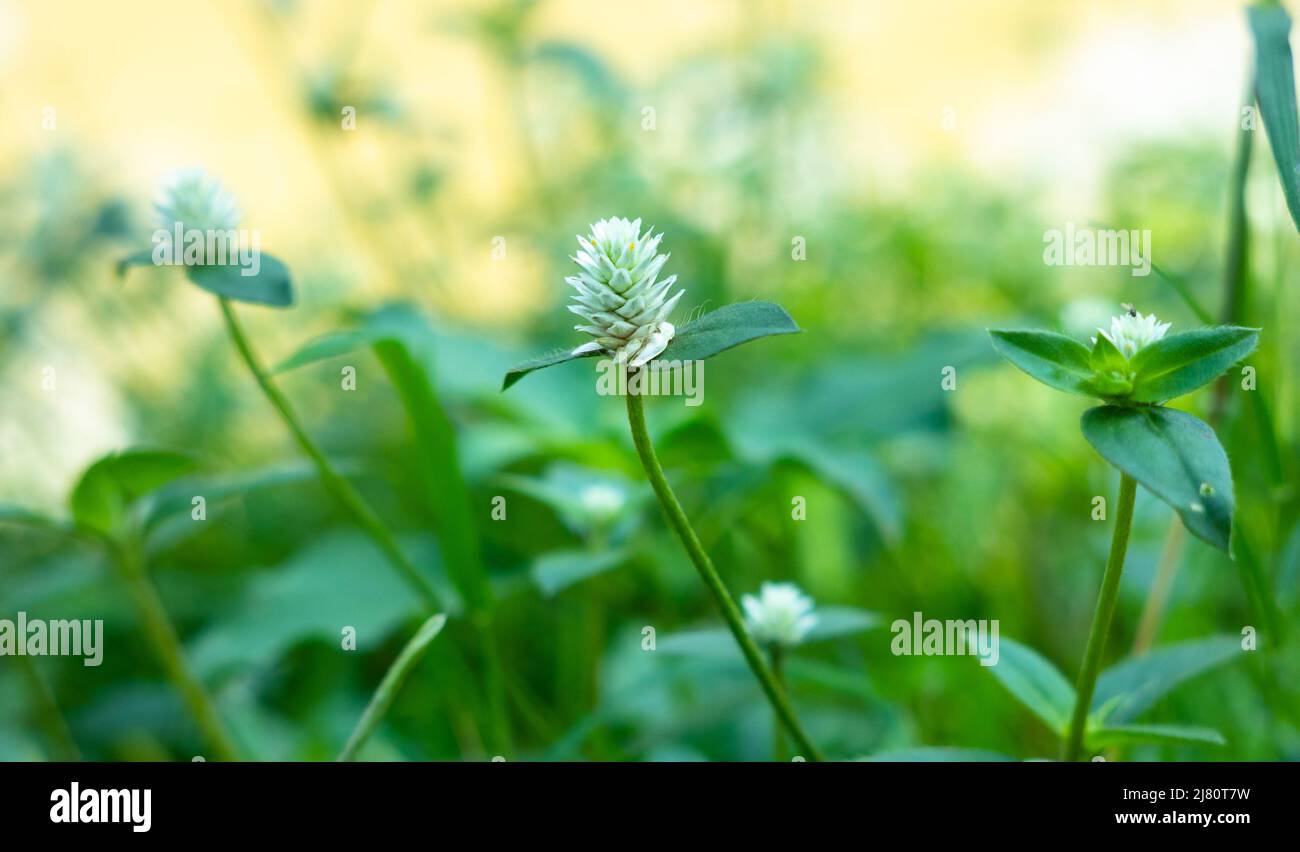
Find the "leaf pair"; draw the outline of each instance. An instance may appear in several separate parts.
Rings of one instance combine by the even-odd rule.
[[[1175,687],[1198,674],[1232,659],[1241,649],[1237,637],[1225,636],[1174,644],[1125,661],[1103,672],[1097,682],[1084,738],[1090,749],[1131,742],[1151,742],[1169,744],[1225,744],[1222,735],[1209,728],[1174,725],[1135,724],[1135,720]],[[999,659],[989,670],[1009,692],[1060,736],[1065,738],[1076,697],[1073,687],[1051,663],[1025,645],[1003,637],[999,644]]]
[[[1203,387],[1254,350],[1260,330],[1233,326],[1216,326],[1169,335],[1140,349],[1132,358],[1125,358],[1105,335],[1099,333],[1092,350],[1071,337],[1045,330],[990,329],[993,345],[1001,355],[1034,378],[1060,390],[1109,401],[1151,404],[1162,403]]]
[[[130,449],[122,452],[108,455],[95,462],[85,471],[71,494],[70,507],[73,519],[79,527],[111,537],[123,527],[129,509],[136,500],[170,482],[191,472],[195,466],[194,460],[184,454],[160,450]]]
[[[183,266],[185,273],[191,282],[215,295],[232,300],[275,307],[288,307],[294,304],[294,292],[288,267],[281,261],[268,253],[260,252],[256,274],[243,274],[248,270],[238,265]],[[122,276],[133,266],[154,266],[153,249],[144,249],[119,261],[116,266],[117,275]]]
[[[656,361],[697,361],[706,359],[723,351],[758,338],[771,335],[797,333],[800,329],[786,311],[774,303],[759,301],[730,304],[707,314],[677,330],[672,341]],[[592,352],[576,355],[571,351],[560,351],[523,362],[511,368],[505,375],[502,390],[506,390],[525,376],[534,371],[581,358],[592,357],[601,353]]]

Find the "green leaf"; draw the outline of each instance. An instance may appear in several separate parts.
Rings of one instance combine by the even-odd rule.
[[[863,759],[869,762],[1015,762],[1016,758],[1003,754],[985,750],[947,747],[920,747],[876,754]]]
[[[1294,223],[1300,229],[1300,157],[1300,122],[1298,122],[1294,71],[1289,39],[1291,20],[1286,12],[1279,4],[1266,5],[1252,5],[1247,11],[1251,31],[1255,44],[1255,91],[1287,205]]]
[[[1133,387],[1129,362],[1106,335],[1100,333],[1096,336],[1094,346],[1090,354],[1090,364],[1095,376],[1090,380],[1089,389],[1095,394],[1102,397],[1122,397],[1130,394]]]
[[[1194,676],[1234,658],[1241,652],[1241,639],[1233,635],[1178,643],[1158,648],[1142,656],[1128,659],[1104,671],[1099,677],[1090,711],[1099,725],[1114,726],[1132,721],[1175,687]]]
[[[551,597],[569,586],[612,569],[624,561],[628,555],[623,551],[598,551],[564,550],[543,554],[533,563],[530,573],[534,582],[547,597]]]
[[[557,350],[548,354],[524,361],[510,368],[505,375],[502,387],[502,391],[506,390],[530,373],[537,370],[574,360],[584,358],[594,357],[604,353],[598,352],[589,352],[578,355],[573,354],[572,350]]]
[[[658,360],[699,361],[752,340],[771,335],[796,333],[801,330],[784,309],[772,302],[752,301],[728,305],[706,314],[677,330],[672,341]],[[502,387],[503,392],[531,372],[580,358],[602,355],[597,351],[575,356],[571,350],[558,350],[521,363],[509,369],[505,375]]]
[[[447,620],[446,614],[437,614],[428,618],[407,643],[387,671],[339,756],[338,761],[348,761],[354,759],[356,754],[388,711],[393,701],[412,670],[422,658],[428,646],[441,631]]]
[[[261,253],[259,270],[253,275],[244,275],[245,269],[238,265],[185,266],[187,277],[198,286],[216,295],[233,300],[276,307],[288,307],[294,303],[294,293],[288,268],[275,257],[267,253]]]
[[[1228,553],[1234,502],[1231,473],[1227,457],[1214,432],[1209,426],[1192,415],[1172,409],[1151,406],[1125,407],[1108,405],[1089,409],[1082,417],[1082,430],[1086,439],[1110,463],[1135,479],[1178,512],[1188,530],[1217,548]]]
[[[192,471],[195,466],[194,459],[176,452],[141,449],[129,449],[100,459],[86,469],[70,496],[70,508],[74,521],[80,526],[105,535],[114,533],[123,522],[127,508],[136,499]]]
[[[141,266],[154,266],[153,254],[154,250],[152,247],[148,249],[143,249],[117,261],[115,265],[115,274],[120,278],[124,277],[132,267]]]
[[[1232,326],[1221,326],[1193,330],[1165,337],[1139,350],[1130,361],[1135,376],[1131,399],[1138,402],[1159,403],[1188,393],[1214,380],[1231,366],[1254,350],[1258,340],[1259,330]]]
[[[801,330],[787,312],[780,306],[770,302],[752,301],[727,305],[679,328],[659,360],[697,361],[706,359],[726,350],[764,336],[797,333]]]
[[[987,668],[1022,704],[1041,719],[1056,733],[1064,735],[1075,701],[1074,689],[1060,672],[1047,660],[1025,645],[1006,638],[1000,638],[998,662]]]
[[[1059,333],[1035,330],[990,329],[994,349],[1006,359],[1034,378],[1057,389],[1086,396],[1096,396],[1091,386],[1093,375],[1090,351],[1079,341]]]
[[[275,367],[273,372],[278,374],[349,353],[369,344],[372,336],[365,329],[350,329],[348,330],[328,333],[310,341],[288,358]]]
[[[1089,750],[1095,750],[1114,745],[1120,745],[1138,742],[1148,742],[1173,745],[1200,745],[1207,744],[1219,746],[1226,745],[1226,741],[1221,733],[1213,729],[1202,727],[1158,724],[1140,725],[1126,725],[1106,726],[1090,729],[1085,736]]]
[[[854,634],[875,628],[881,625],[882,619],[879,614],[853,607],[830,605],[815,607],[816,622],[804,639],[806,644]]]

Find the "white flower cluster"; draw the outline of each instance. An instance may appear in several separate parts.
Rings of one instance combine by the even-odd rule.
[[[793,583],[774,583],[766,582],[761,585],[759,597],[744,595],[741,602],[745,612],[747,628],[756,641],[765,644],[790,647],[799,644],[816,624],[817,618],[813,612],[814,602]]]

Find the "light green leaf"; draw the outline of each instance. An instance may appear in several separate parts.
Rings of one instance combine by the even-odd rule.
[[[705,359],[746,342],[766,336],[800,332],[798,326],[785,310],[772,302],[752,301],[728,305],[707,314],[677,330],[672,341],[658,360],[696,361]],[[574,355],[571,350],[558,350],[546,355],[523,362],[509,369],[505,375],[502,387],[503,392],[531,372],[584,357],[592,357],[602,353],[596,352]]]
[[[1015,758],[1007,755],[986,750],[944,747],[920,747],[879,753],[862,759],[868,762],[1016,762]]]
[[[1002,637],[999,643],[999,656],[997,664],[986,667],[1022,704],[1041,719],[1056,733],[1064,735],[1075,701],[1074,689],[1060,672],[1047,660],[1025,645]]]
[[[1247,11],[1251,31],[1255,44],[1255,85],[1256,95],[1288,208],[1294,223],[1300,229],[1300,146],[1300,122],[1298,122],[1294,71],[1289,39],[1291,21],[1286,11],[1279,4],[1251,5]]]
[[[994,349],[1006,359],[1034,378],[1057,389],[1086,396],[1096,396],[1090,384],[1093,378],[1090,351],[1079,341],[1059,333],[1035,330],[990,329]]]
[[[325,334],[310,341],[288,358],[275,367],[273,372],[280,373],[349,353],[369,344],[372,336],[366,329],[349,329]]]
[[[398,657],[387,671],[339,756],[338,761],[349,761],[355,758],[356,754],[386,714],[397,694],[413,669],[422,658],[428,646],[441,631],[447,620],[446,614],[435,614],[427,619],[403,648]]]
[[[1234,636],[1224,636],[1173,644],[1155,649],[1142,656],[1128,659],[1104,671],[1099,677],[1090,711],[1099,725],[1116,726],[1132,721],[1175,687],[1194,676],[1234,658],[1241,652],[1241,639]]]
[[[1259,330],[1232,326],[1221,326],[1188,331],[1165,337],[1139,350],[1130,361],[1135,376],[1131,398],[1136,402],[1158,403],[1186,394],[1214,380],[1232,365],[1248,355],[1257,345]]]
[[[811,643],[854,634],[878,627],[882,622],[882,618],[879,614],[854,607],[829,605],[815,607],[816,622],[804,639],[804,643]]]
[[[545,553],[533,563],[530,573],[534,582],[547,597],[551,597],[569,586],[614,568],[626,559],[627,554],[622,551],[602,551],[598,552],[574,550]]]
[[[1175,745],[1200,745],[1207,744],[1221,746],[1226,745],[1226,741],[1221,733],[1213,729],[1202,727],[1157,724],[1147,725],[1138,725],[1105,726],[1090,729],[1085,737],[1089,750],[1097,750],[1105,747],[1140,742]]]
[[[235,264],[185,267],[187,277],[198,286],[214,294],[231,300],[277,307],[290,307],[294,302],[294,293],[288,268],[278,259],[267,253],[261,253],[259,270],[253,275],[244,275],[245,269]]]
[[[1095,343],[1090,355],[1090,365],[1095,375],[1089,383],[1089,390],[1101,397],[1120,397],[1128,395],[1132,390],[1131,367],[1128,361],[1107,336],[1099,333],[1095,339]]]
[[[1231,473],[1227,457],[1214,432],[1209,426],[1192,415],[1172,409],[1151,406],[1125,407],[1107,405],[1090,409],[1082,417],[1082,430],[1086,439],[1110,463],[1135,479],[1178,512],[1188,530],[1217,548],[1228,553],[1234,502]]]
[[[87,468],[72,492],[69,504],[74,521],[81,526],[98,533],[108,535],[116,531],[123,522],[127,508],[136,499],[192,471],[195,466],[194,459],[176,452],[142,449],[130,449],[103,457]]]

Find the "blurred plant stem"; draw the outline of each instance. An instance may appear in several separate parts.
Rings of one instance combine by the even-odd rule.
[[[139,543],[133,540],[111,541],[109,545],[114,560],[143,622],[147,636],[158,654],[166,672],[178,690],[217,759],[224,761],[238,761],[238,752],[224,726],[213,702],[200,681],[189,668],[178,636],[163,603],[147,573]]]
[[[778,643],[772,643],[769,647],[768,652],[770,665],[778,686],[784,691],[785,685],[782,666],[783,660],[782,648]],[[786,751],[782,724],[779,716],[774,716],[773,760],[779,762],[786,760],[784,756]]]
[[[45,729],[46,735],[54,747],[54,754],[57,759],[63,761],[81,761],[81,754],[72,735],[50,684],[31,658],[20,654],[13,657],[21,674],[28,682],[36,708],[36,722]]]
[[[808,738],[794,712],[781,685],[745,626],[739,609],[702,546],[685,513],[666,479],[649,437],[641,395],[628,392],[626,398],[629,424],[636,449],[651,485],[667,517],[716,602],[743,654],[778,717],[787,729],[798,747],[807,758],[814,761],[824,760],[821,752]]]
[[[339,473],[307,434],[286,398],[278,389],[252,349],[228,300],[221,298],[219,302],[228,332],[247,367],[297,443],[314,464],[323,485],[381,550],[389,562],[420,597],[426,607],[432,612],[441,608],[437,593],[427,578],[418,571],[401,549],[393,535],[350,483]]]
[[[1131,527],[1136,493],[1136,480],[1121,471],[1116,523],[1111,547],[1076,689],[1075,705],[1062,754],[1064,761],[1077,761],[1081,757],[1088,716],[1099,671],[1116,604]]]

